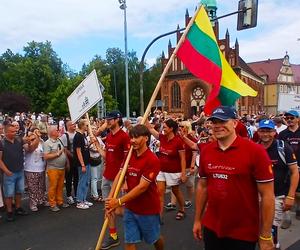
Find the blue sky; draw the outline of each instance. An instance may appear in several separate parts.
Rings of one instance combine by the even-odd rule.
[[[105,57],[105,51],[111,47],[118,47],[124,50],[123,13],[120,9],[118,0],[31,0],[24,1],[16,0],[0,0],[1,15],[0,36],[0,55],[9,48],[15,53],[22,51],[22,47],[29,41],[51,41],[53,46],[59,57],[73,69],[78,72],[84,63],[88,63],[96,54]],[[296,41],[300,36],[300,0],[283,1],[275,0],[259,0],[258,24],[256,28],[236,32],[236,15],[219,20],[220,32],[220,38],[224,37],[227,27],[230,33],[232,47],[237,37],[240,45],[240,56],[247,62],[284,57],[286,51],[288,51],[292,63],[300,64],[300,41]],[[128,50],[134,50],[140,58],[144,49],[153,38],[163,33],[176,29],[178,23],[183,28],[185,11],[187,8],[191,16],[199,1],[191,0],[153,0],[149,1],[143,0],[127,0],[128,42]],[[145,60],[151,65],[164,49],[166,53],[169,38],[175,45],[175,35],[158,41],[149,51]],[[218,16],[237,10],[238,0],[218,0]]]

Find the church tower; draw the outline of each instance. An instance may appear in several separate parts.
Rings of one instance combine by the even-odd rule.
[[[205,8],[210,19],[216,36],[217,40],[219,39],[219,27],[218,20],[214,20],[217,18],[217,4],[216,0],[201,0],[200,4],[205,6]]]

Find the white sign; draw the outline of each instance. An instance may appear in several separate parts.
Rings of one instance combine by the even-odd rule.
[[[293,109],[291,110],[295,110],[300,111],[300,95],[298,94],[288,93],[290,94],[284,93],[279,93],[278,106],[278,111],[281,112],[287,111]]]
[[[102,99],[102,95],[99,84],[96,72],[94,69],[79,85],[72,93],[67,99],[70,114],[72,122],[75,122],[87,112],[96,104]]]

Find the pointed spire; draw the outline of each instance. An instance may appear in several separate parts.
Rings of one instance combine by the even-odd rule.
[[[238,40],[236,37],[235,46],[236,47],[240,46],[239,45]]]
[[[229,32],[227,28],[226,33],[226,37],[229,37]]]
[[[188,17],[189,17],[189,13],[187,8],[186,11],[186,12],[185,16]]]
[[[165,54],[163,50],[162,52],[162,57],[161,55],[162,59],[165,59]]]
[[[198,7],[196,5],[195,8],[195,12],[196,12]]]
[[[179,23],[177,26],[177,30],[181,29],[180,28]]]
[[[171,48],[172,46],[170,38],[169,40],[168,47]]]

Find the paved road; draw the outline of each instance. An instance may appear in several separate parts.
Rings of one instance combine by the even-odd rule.
[[[0,249],[3,250],[77,250],[87,250],[94,249],[100,232],[103,221],[103,205],[99,203],[87,210],[80,210],[73,207],[64,209],[57,213],[50,212],[47,208],[43,208],[39,211],[31,214],[25,217],[17,217],[15,222],[7,222],[3,220],[0,223]],[[191,207],[187,212],[187,216],[184,221],[175,221],[175,212],[167,212],[164,220],[165,224],[162,227],[162,233],[165,239],[166,250],[178,250],[203,249],[202,244],[195,241],[192,234],[193,210]],[[118,229],[120,229],[120,236],[121,242],[123,242],[123,234],[121,217],[119,218],[118,225]],[[142,243],[138,249],[149,250],[153,248]],[[118,247],[114,248],[116,250],[124,249],[124,245],[122,244]]]
[[[90,250],[95,248],[98,237],[103,221],[103,205],[99,203],[87,210],[80,210],[73,207],[64,209],[57,213],[50,212],[46,207],[37,212],[25,217],[17,217],[15,222],[9,223],[4,220],[0,220],[0,249],[5,250]],[[192,249],[203,250],[203,244],[195,241],[192,235],[192,229],[194,208],[187,209],[187,216],[184,221],[175,221],[175,211],[166,213],[164,221],[165,223],[162,227],[162,233],[165,239],[165,250],[190,250]],[[280,237],[282,245],[282,250],[300,250],[300,222],[294,219],[291,228],[280,231]],[[121,242],[123,242],[123,234],[121,218],[118,221],[118,226]],[[140,250],[154,249],[142,243],[139,247]],[[120,246],[112,249],[118,250],[125,249],[122,243]]]

